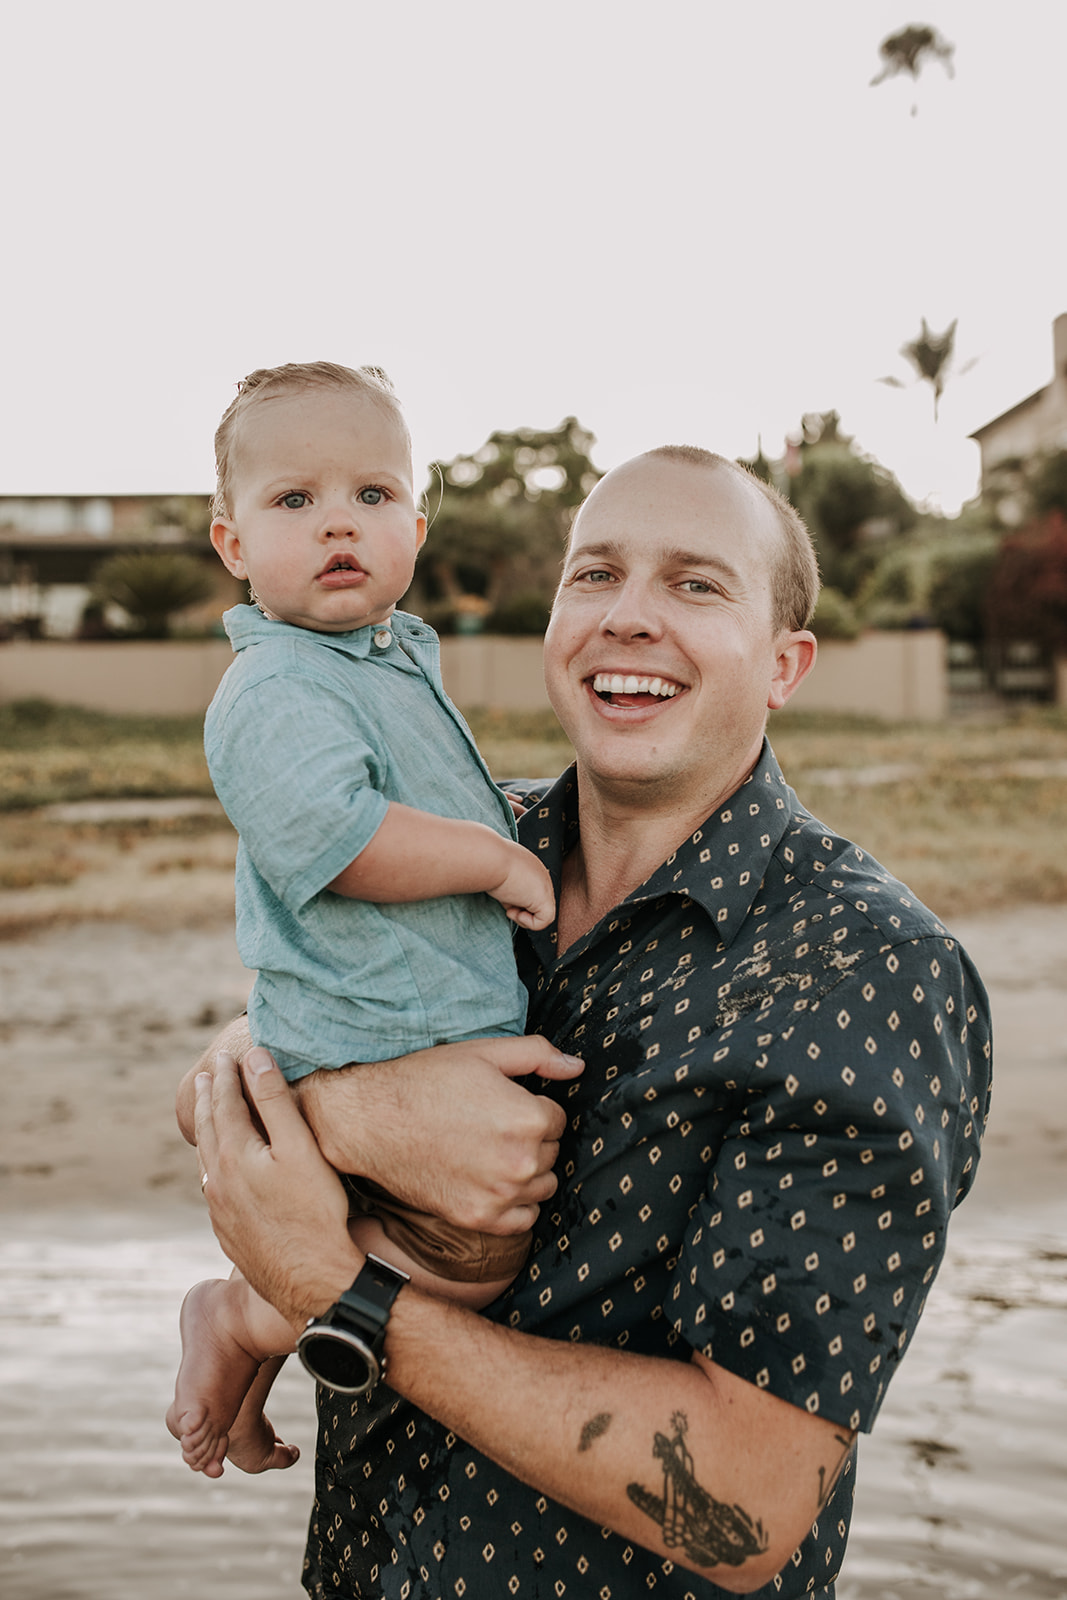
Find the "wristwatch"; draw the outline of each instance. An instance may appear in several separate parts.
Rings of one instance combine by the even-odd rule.
[[[310,1321],[297,1340],[297,1350],[303,1364],[316,1381],[336,1391],[354,1395],[370,1391],[384,1371],[385,1361],[382,1354],[391,1308],[401,1288],[411,1280],[407,1274],[369,1253],[364,1266],[352,1284],[322,1317]]]

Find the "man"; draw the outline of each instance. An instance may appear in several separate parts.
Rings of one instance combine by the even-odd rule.
[[[447,1213],[449,1196],[426,1192],[429,1169],[470,1222],[469,1160],[485,1164],[484,1190],[499,1231],[523,1225],[542,1200],[529,1267],[486,1316],[393,1285],[383,1340],[389,1380],[359,1402],[322,1390],[318,1490],[304,1581],[311,1594],[603,1596],[832,1593],[848,1530],[855,1431],[870,1428],[942,1256],[949,1211],[971,1184],[988,1096],[990,1049],[985,992],[958,944],[884,869],[803,812],[763,740],[767,711],[783,705],[813,665],[816,641],[806,629],[818,583],[809,541],[793,511],[735,465],[692,449],[662,449],[625,464],[598,484],[576,520],[544,652],[550,699],[577,752],[576,767],[530,805],[521,832],[551,871],[559,899],[557,928],[519,937],[532,1027],[586,1064],[581,1078],[546,1083],[532,1104],[558,1113],[495,1138],[491,1125],[507,1098],[490,1090],[473,1153],[454,1110],[439,1131],[405,1116],[404,1073],[440,1066],[441,1106],[456,1104],[465,1069],[491,1085],[493,1044],[467,1069],[456,1048],[331,1076],[302,1103],[311,1127],[335,1164],[384,1178],[407,1199]],[[197,1137],[213,1221],[228,1254],[297,1329],[328,1311],[365,1267],[345,1228],[345,1196],[264,1052],[250,1054],[245,1075],[269,1143],[254,1129],[231,1061],[197,1080]],[[552,1069],[548,1047],[530,1039],[499,1050],[500,1088],[526,1100],[507,1072]],[[359,1150],[343,1149],[334,1129],[360,1110]],[[505,1145],[523,1157],[506,1177]]]

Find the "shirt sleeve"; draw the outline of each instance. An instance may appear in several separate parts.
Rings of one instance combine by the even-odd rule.
[[[744,1106],[721,1146],[706,1195],[693,1217],[665,1310],[679,1332],[708,1358],[786,1400],[852,1428],[869,1429],[914,1328],[943,1255],[949,1214],[972,1181],[988,1101],[990,1042],[984,990],[952,940],[931,937],[877,953],[815,1005],[796,1011],[787,1029],[762,1035]]]
[[[294,912],[325,887],[368,845],[386,815],[388,803],[381,791],[384,759],[373,747],[350,699],[329,683],[284,672],[256,679],[206,726],[205,746],[214,787],[256,869],[282,903]]]

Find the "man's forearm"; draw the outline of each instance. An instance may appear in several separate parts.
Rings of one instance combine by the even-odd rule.
[[[407,1287],[395,1301],[386,1344],[389,1384],[510,1471],[587,1516],[738,1592],[761,1586],[778,1571],[807,1532],[851,1442],[848,1433],[702,1360],[679,1362],[530,1337]],[[212,1081],[203,1074],[197,1082],[196,1131],[214,1228],[227,1255],[296,1328],[331,1305],[355,1278],[363,1259],[348,1233],[346,1196],[266,1052],[250,1053],[247,1083],[266,1138],[257,1130],[233,1063],[222,1057]]]
[[[395,1303],[386,1347],[389,1385],[519,1478],[591,1519],[728,1589],[743,1592],[770,1582],[806,1534],[851,1445],[851,1433],[796,1408],[698,1357],[691,1362],[655,1359],[590,1345],[574,1345],[521,1334],[407,1288]]]

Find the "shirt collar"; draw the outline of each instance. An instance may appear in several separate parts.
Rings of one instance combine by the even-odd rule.
[[[321,633],[265,617],[257,606],[244,604],[233,607],[225,613],[222,619],[235,653],[252,644],[283,637],[311,638],[358,659],[366,658],[372,653],[379,657],[384,653],[381,645],[375,638],[387,632],[396,643],[409,640],[419,645],[434,638],[433,633],[419,618],[398,610],[385,622],[342,633]]]
[[[729,947],[753,906],[772,856],[800,807],[796,796],[787,784],[771,748],[765,738],[759,760],[747,780],[621,904],[631,905],[670,894],[684,895],[702,908],[715,926],[723,945]],[[579,830],[577,773],[572,765],[519,821],[520,840],[537,853],[552,875],[558,897],[564,855],[574,846]],[[530,935],[535,946],[546,934]]]
[[[701,906],[714,923],[724,946],[728,947],[751,911],[771,860],[786,831],[794,821],[799,802],[785,780],[771,747],[765,738],[760,758],[749,777],[629,898],[633,900],[647,899],[671,892],[682,893]]]

